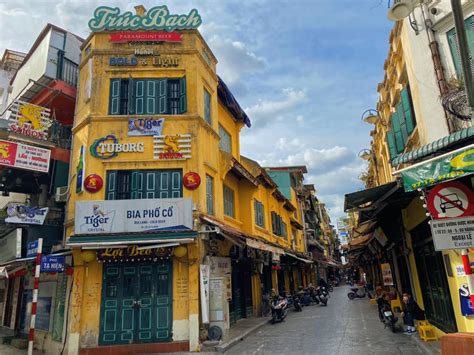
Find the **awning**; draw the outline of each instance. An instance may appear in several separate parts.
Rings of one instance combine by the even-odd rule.
[[[348,194],[345,195],[345,201],[344,210],[346,211],[356,209],[364,208],[366,204],[375,202],[375,201],[383,199],[389,196],[394,193],[400,188],[399,183],[395,182],[391,182],[389,183],[372,188],[359,191]]]
[[[472,126],[446,136],[412,151],[398,156],[392,160],[392,166],[394,166],[415,161],[433,154],[440,153],[444,152],[455,145],[457,145],[474,137],[474,126]]]
[[[284,250],[282,249],[254,239],[248,238],[246,240],[246,245],[252,248],[261,250],[274,253],[275,254],[281,254],[279,255],[285,254]]]
[[[218,235],[219,234],[233,243],[240,247],[244,247],[245,245],[242,239],[247,237],[237,229],[227,225],[222,222],[208,216],[201,216],[202,220],[213,225],[219,229]]]
[[[117,247],[132,245],[149,244],[179,243],[181,244],[194,242],[198,232],[192,231],[188,232],[172,233],[155,233],[133,234],[96,235],[74,235],[69,238],[67,242],[68,247],[92,248]]]
[[[360,223],[357,227],[353,229],[353,238],[355,238],[366,235],[374,231],[375,229],[378,225],[378,223],[376,219],[373,219]]]
[[[361,248],[365,246],[370,243],[370,241],[374,238],[373,233],[367,235],[361,236],[357,238],[352,239],[349,243],[350,248],[353,249],[357,248]]]
[[[311,263],[313,263],[313,261],[299,257],[293,254],[286,252],[285,254],[300,261],[302,261],[308,264]]]
[[[341,265],[337,263],[333,260],[318,260],[318,262],[319,264],[328,266],[340,268],[343,265]]]

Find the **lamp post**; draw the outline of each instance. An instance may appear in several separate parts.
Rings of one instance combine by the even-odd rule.
[[[364,160],[368,161],[372,160],[374,165],[375,173],[375,181],[378,185],[378,173],[377,160],[375,155],[373,151],[369,149],[363,149],[358,153],[358,157]]]

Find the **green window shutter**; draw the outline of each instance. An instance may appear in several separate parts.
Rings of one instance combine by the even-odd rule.
[[[116,199],[116,195],[117,175],[117,171],[107,171],[106,186],[106,199],[109,200],[114,200]]]
[[[157,104],[156,103],[156,99],[158,90],[157,85],[158,87],[158,80],[155,80],[151,79],[146,81],[146,99],[145,110],[146,114],[155,114],[157,113],[156,108]]]
[[[393,160],[398,154],[395,141],[395,137],[393,131],[394,130],[388,130],[386,135],[388,147],[389,147],[389,151],[391,160]]]
[[[119,115],[120,113],[120,94],[121,90],[120,89],[121,79],[111,79],[110,84],[110,94],[109,107],[109,111],[110,115]]]
[[[226,186],[224,184],[224,214],[231,217],[235,217],[234,198],[234,191]]]
[[[220,140],[219,145],[220,149],[226,152],[231,154],[232,152],[231,136],[229,134],[220,124],[219,127],[219,132]]]
[[[211,114],[211,96],[209,92],[205,89],[204,90],[204,117],[207,123],[211,124],[212,123]]]
[[[275,212],[272,211],[271,214],[272,229],[272,233],[275,234],[276,234],[276,216]]]
[[[213,194],[214,190],[213,183],[213,179],[210,175],[206,175],[206,205],[207,213],[211,215],[215,214],[214,213],[214,198]]]
[[[168,109],[167,104],[168,104],[167,99],[167,89],[168,84],[167,83],[167,79],[160,79],[158,82],[158,97],[159,95],[158,104],[158,108],[157,112],[160,114],[166,114]]]
[[[453,27],[447,34],[448,41],[452,58],[454,64],[457,77],[461,80],[463,77],[461,60],[457,38],[456,31]],[[474,73],[474,16],[470,16],[470,17],[464,21],[466,31],[469,50],[471,69]]]
[[[133,171],[131,174],[131,199],[138,199],[138,176],[139,172],[137,171]]]
[[[58,160],[54,160],[54,166],[53,189],[54,193],[58,187],[68,186],[69,166],[69,164]]]
[[[126,97],[126,105],[127,109],[126,112],[121,112],[121,114],[132,114],[135,112],[134,109],[134,89],[133,91],[134,85],[134,80],[131,78],[128,79],[127,90],[126,95],[123,97]]]
[[[405,146],[409,135],[407,129],[405,114],[402,103],[400,102],[397,106],[397,114],[403,141],[403,145]]]
[[[469,47],[470,64],[472,73],[474,73],[474,15],[469,17],[469,18],[465,20],[465,26],[467,35],[468,49]]]
[[[258,201],[256,200],[254,200],[254,214],[255,224],[258,225],[259,225],[259,216],[258,205]]]
[[[179,113],[182,114],[187,112],[187,108],[186,85],[186,78],[185,76],[181,78],[180,79],[180,87],[179,106]]]
[[[135,112],[137,115],[141,115],[145,114],[145,101],[146,93],[145,95],[146,89],[146,80],[140,79],[141,80],[136,80],[135,79],[133,87],[134,85],[135,108]]]
[[[404,149],[404,143],[400,125],[398,116],[397,112],[394,112],[391,117],[392,127],[394,133],[396,146],[397,150],[397,153],[402,153]]]
[[[171,194],[172,198],[181,198],[182,196],[182,175],[181,171],[172,171],[171,174]]]
[[[408,86],[401,91],[401,101],[403,108],[407,133],[409,135],[412,133],[416,125],[416,122],[411,99],[410,90]]]

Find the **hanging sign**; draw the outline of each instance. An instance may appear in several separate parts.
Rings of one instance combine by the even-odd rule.
[[[470,145],[464,149],[455,153],[450,154],[438,159],[418,165],[408,169],[401,171],[401,176],[404,184],[404,188],[407,192],[434,185],[447,180],[450,180],[469,175],[474,173],[474,145]]]
[[[182,39],[180,34],[175,32],[158,32],[154,31],[146,32],[124,31],[125,32],[111,33],[110,36],[109,41],[118,43],[123,42],[181,42]]]
[[[26,224],[43,225],[49,209],[47,208],[32,207],[21,204],[15,203],[9,203],[7,207],[7,216],[9,217],[5,218],[5,222],[9,223]]]
[[[86,191],[93,193],[100,191],[103,186],[103,181],[102,177],[96,174],[91,174],[86,177],[86,178],[84,182],[84,187]]]
[[[101,6],[95,9],[93,18],[88,23],[90,29],[94,32],[116,30],[163,30],[169,32],[176,30],[182,30],[197,29],[202,23],[201,17],[196,9],[192,9],[186,16],[185,14],[179,15],[171,14],[166,6],[158,6],[150,8],[143,16],[135,15],[128,11],[121,14],[118,7],[113,8],[106,6]]]
[[[26,256],[29,257],[33,257],[37,255],[38,249],[38,240],[34,240],[36,241],[30,242],[27,245],[27,252]]]
[[[427,197],[427,206],[430,213],[434,219],[447,218],[455,218],[459,217],[470,216],[474,214],[474,193],[470,188],[458,181],[450,181],[452,182],[447,182],[434,186],[430,191]]]
[[[17,100],[12,103],[9,109],[11,113],[8,118],[9,122],[8,130],[15,133],[43,140],[48,140],[48,130],[52,123],[50,116],[50,109],[39,106],[18,100]]]
[[[381,266],[382,274],[383,278],[383,282],[384,286],[394,286],[393,279],[391,268],[389,263],[382,263]]]
[[[93,157],[100,159],[110,159],[116,157],[120,153],[140,152],[144,152],[144,142],[132,143],[119,143],[118,139],[113,135],[109,135],[98,139],[90,146],[90,152]]]
[[[191,134],[177,134],[179,135],[167,136],[154,136],[154,158],[161,160],[185,160],[191,158]]]
[[[41,259],[40,271],[43,272],[63,272],[65,269],[65,257],[63,256],[52,256],[48,255],[46,256],[42,256]]]
[[[76,168],[76,193],[81,193],[83,190],[83,186],[85,170],[85,162],[84,158],[85,150],[85,146],[81,145],[80,149],[79,160],[78,164]]]
[[[98,251],[97,255],[97,259],[102,262],[132,261],[154,261],[166,259],[170,258],[172,254],[172,248],[165,248],[161,247],[147,248],[142,245],[131,245],[125,248],[109,248],[103,249]]]
[[[455,218],[436,220],[430,221],[430,225],[434,244],[436,250],[441,251],[439,250],[459,249],[474,248],[474,216],[469,217]]]
[[[461,314],[464,316],[470,316],[474,315],[474,308],[471,302],[470,297],[469,289],[467,284],[462,284],[459,289],[460,302],[461,310]]]
[[[145,118],[137,117],[135,118],[130,118],[128,124],[128,136],[151,136],[156,135],[160,136],[162,134],[163,126],[166,118]]]
[[[201,180],[201,179],[198,173],[194,172],[187,172],[183,177],[183,185],[186,189],[190,190],[194,190],[198,188],[200,186]]]
[[[0,165],[13,167],[46,173],[49,171],[50,156],[51,152],[50,150],[24,144],[1,140],[0,141]]]

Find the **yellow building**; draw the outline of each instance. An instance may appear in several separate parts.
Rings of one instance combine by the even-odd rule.
[[[250,121],[222,80],[216,74],[217,60],[197,30],[201,20],[196,10],[177,18],[163,31],[152,16],[167,16],[167,7],[158,7],[147,10],[138,5],[136,15],[121,17],[106,7],[97,8],[89,25],[93,31],[82,47],[77,104],[73,132],[73,143],[66,227],[66,244],[74,250],[74,282],[69,310],[68,348],[71,353],[99,350],[111,346],[127,345],[127,351],[198,351],[204,328],[214,327],[225,336],[236,319],[262,315],[262,294],[274,288],[288,292],[307,282],[307,264],[301,207],[295,189],[291,186],[287,197],[257,163],[240,155],[240,132]]]

